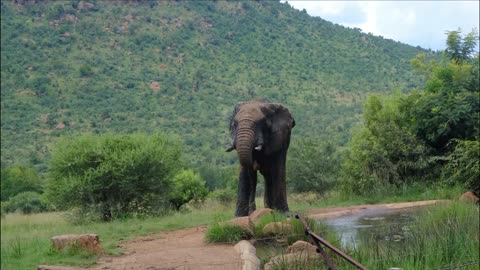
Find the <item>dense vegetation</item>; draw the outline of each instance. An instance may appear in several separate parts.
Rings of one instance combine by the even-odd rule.
[[[479,122],[480,118],[479,55],[473,53],[478,39],[478,33],[474,31],[464,36],[458,31],[448,32],[446,56],[439,64],[435,61],[425,62],[425,55],[419,55],[411,62],[428,78],[424,91],[416,90],[406,94],[399,93],[381,98],[375,95],[370,96],[365,105],[364,120],[361,127],[354,131],[343,168],[346,175],[347,185],[354,192],[362,194],[378,191],[385,191],[396,185],[418,182],[438,184],[463,184],[466,189],[474,190],[478,195],[480,190],[479,141],[480,129]]]
[[[73,0],[18,4],[1,0],[1,45],[2,167],[17,165],[32,167],[43,175],[46,171],[52,144],[61,135],[86,133],[122,132],[126,133],[167,131],[179,134],[186,145],[184,157],[195,166],[234,164],[236,156],[222,151],[228,142],[227,119],[236,102],[259,97],[286,104],[294,114],[297,124],[294,130],[294,138],[327,134],[339,137],[339,143],[345,144],[349,136],[347,132],[362,111],[362,102],[369,93],[388,92],[396,88],[407,90],[423,85],[424,80],[411,69],[409,60],[421,52],[432,55],[427,51],[337,25],[294,9],[286,3],[273,2],[179,1],[127,1],[123,2],[93,1],[93,6]]]

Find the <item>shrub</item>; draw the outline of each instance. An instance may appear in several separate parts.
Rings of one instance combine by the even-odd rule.
[[[454,151],[448,157],[449,161],[442,171],[444,179],[453,184],[458,183],[465,185],[465,188],[471,190],[478,196],[480,195],[480,142],[478,139],[473,141],[465,140],[455,140],[456,144]]]
[[[324,142],[319,139],[315,140],[311,139],[304,139],[294,143],[289,151],[287,175],[289,187],[295,192],[302,192],[313,191],[319,193],[324,193],[333,187],[339,171],[340,158],[335,146],[331,141]]]
[[[208,194],[208,190],[205,186],[205,182],[198,174],[191,170],[183,170],[176,174],[173,180],[174,184],[173,190],[170,196],[170,203],[174,206],[176,210],[180,210],[181,206],[191,201],[195,202],[199,202],[204,200]]]
[[[4,211],[7,213],[16,212],[20,212],[24,214],[39,213],[47,210],[47,205],[41,198],[39,193],[29,191],[27,192],[23,192],[16,195],[12,197],[6,202],[2,206],[2,212]]]
[[[4,201],[20,193],[29,191],[36,192],[42,192],[42,188],[40,180],[35,170],[26,167],[20,166],[16,166],[10,167],[1,170],[1,200]]]
[[[215,200],[225,204],[231,204],[236,198],[236,191],[230,188],[226,188],[224,189],[219,189],[212,191],[209,195],[209,197]]]
[[[63,138],[56,144],[49,166],[47,196],[52,203],[61,209],[66,209],[77,207],[86,210],[96,208],[101,214],[103,220],[109,220],[138,212],[156,214],[166,209],[168,205],[168,195],[171,191],[173,185],[172,180],[173,176],[180,166],[180,145],[177,139],[163,134],[148,135],[144,134],[123,135],[119,134],[107,134],[105,135],[86,135],[70,138]]]

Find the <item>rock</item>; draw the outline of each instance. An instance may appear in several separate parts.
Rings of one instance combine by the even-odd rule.
[[[99,238],[97,234],[69,234],[67,235],[63,235],[52,237],[51,240],[53,247],[58,250],[63,250],[70,247],[78,248],[83,249],[90,252],[99,253],[103,253],[103,251],[99,245]]]
[[[62,122],[61,122],[56,125],[56,129],[64,129],[65,128],[65,124]]]
[[[263,230],[262,231],[264,235],[268,235],[289,234],[293,231],[293,226],[290,224],[282,222],[271,222],[264,226]]]
[[[277,256],[273,257],[269,262],[264,265],[264,270],[270,270],[274,268],[275,266],[287,266],[300,265],[304,266],[307,264],[308,266],[308,261],[312,259],[319,259],[318,255],[309,254],[309,253],[300,252],[296,252],[294,253],[290,253]],[[284,269],[284,267],[280,268]]]
[[[152,81],[150,84],[150,87],[153,92],[156,93],[160,92],[160,83],[156,81]]]
[[[95,5],[91,3],[82,1],[80,2],[79,2],[77,6],[77,10],[80,11],[85,10],[90,11],[94,9]]]
[[[287,248],[287,253],[291,253],[306,252],[310,254],[317,254],[317,247],[308,242],[300,240],[294,243]]]
[[[262,217],[269,214],[273,212],[273,210],[269,208],[261,208],[256,210],[249,215],[250,220],[253,224],[257,225],[257,223],[261,218]]]
[[[467,202],[478,203],[479,199],[473,192],[469,191],[462,194],[459,199],[461,201]]]
[[[245,217],[239,217],[220,223],[223,225],[228,225],[237,226],[249,231],[253,236],[254,229],[254,225],[250,222],[250,220],[248,216],[243,216]]]
[[[249,241],[243,240],[239,242],[233,248],[239,253],[242,260],[242,270],[259,270],[260,268],[260,261],[258,257],[256,255],[256,249]]]

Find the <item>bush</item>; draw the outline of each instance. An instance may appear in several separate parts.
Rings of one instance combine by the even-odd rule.
[[[36,192],[42,192],[42,186],[39,178],[35,170],[33,169],[21,166],[16,166],[10,167],[1,170],[1,200],[4,201],[20,193],[29,191]]]
[[[39,193],[29,191],[27,192],[23,192],[16,195],[12,197],[6,202],[2,204],[2,212],[5,211],[6,213],[19,212],[26,214],[36,213],[43,212],[47,210],[47,205],[41,198]]]
[[[205,186],[205,181],[202,180],[200,176],[191,170],[184,170],[176,174],[174,178],[174,185],[173,190],[170,196],[170,203],[174,206],[176,210],[180,210],[181,206],[191,201],[195,202],[199,202],[204,200],[208,194],[208,190]]]
[[[85,210],[96,208],[105,221],[139,212],[151,214],[157,214],[165,210],[168,206],[168,195],[172,190],[173,184],[172,180],[173,176],[180,166],[180,145],[177,139],[163,134],[148,135],[144,134],[123,135],[119,134],[108,134],[104,135],[84,135],[72,138],[62,138],[55,146],[49,166],[47,196],[54,205],[61,209],[66,209],[77,207]]]
[[[444,166],[442,173],[445,180],[452,184],[459,183],[465,186],[465,188],[472,191],[478,196],[480,196],[480,142],[478,139],[473,141],[465,140],[456,140],[456,145],[454,150],[448,158],[449,160],[446,166]]]
[[[224,204],[229,204],[233,203],[236,198],[236,191],[230,188],[227,188],[223,189],[218,189],[213,191],[209,194],[209,198],[220,202]]]
[[[297,192],[302,192],[313,191],[319,193],[324,193],[333,187],[338,176],[340,160],[340,157],[333,142],[320,140],[307,139],[303,139],[294,144],[289,151],[288,159],[287,182],[292,191]]]

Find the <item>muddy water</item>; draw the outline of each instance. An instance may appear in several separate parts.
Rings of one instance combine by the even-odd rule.
[[[419,208],[411,208],[402,210],[383,208],[375,208],[371,209],[366,209],[356,214],[319,221],[325,224],[336,233],[337,239],[336,243],[331,243],[337,246],[354,248],[363,243],[374,240],[381,240],[402,243],[410,234],[410,226],[415,220],[415,216],[419,213]]]

